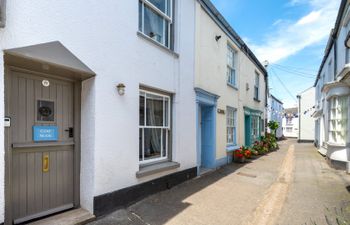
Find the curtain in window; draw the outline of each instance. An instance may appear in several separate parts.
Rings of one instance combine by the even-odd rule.
[[[145,158],[154,157],[159,157],[161,152],[161,135],[163,123],[163,111],[164,113],[163,104],[163,98],[151,94],[147,94],[146,107],[146,126],[151,127],[146,129],[145,130]]]
[[[145,15],[144,24],[144,32],[150,37],[161,43],[165,44],[164,41],[164,31],[168,26],[164,24],[165,22],[166,24],[165,19],[151,10],[151,9],[145,6],[144,17]]]

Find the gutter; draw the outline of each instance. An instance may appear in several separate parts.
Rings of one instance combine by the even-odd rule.
[[[330,46],[333,46],[338,35],[340,29],[341,23],[341,21],[347,5],[347,0],[342,0],[340,6],[339,11],[334,28],[331,35],[331,41]],[[323,59],[315,82],[314,86],[315,88],[321,75],[321,72],[328,57],[332,47],[329,47],[326,51],[325,55]],[[334,64],[335,66],[337,63],[336,58],[333,60],[335,61]],[[336,73],[336,69],[335,70],[335,75]],[[336,68],[336,66],[334,67]]]
[[[231,40],[237,44],[238,42],[238,45],[244,54],[246,54],[249,59],[259,68],[266,78],[268,74],[265,68],[250,49],[242,39],[217,9],[212,3],[210,0],[197,0],[201,6],[209,15],[219,26],[231,39]]]
[[[6,24],[6,0],[0,0],[0,28],[4,28]]]

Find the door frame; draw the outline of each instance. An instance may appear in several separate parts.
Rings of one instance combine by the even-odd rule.
[[[14,71],[30,74],[28,75],[33,75],[51,78],[59,80],[70,81],[73,85],[73,110],[74,132],[74,154],[73,169],[74,167],[73,176],[73,202],[74,208],[80,207],[80,174],[81,152],[81,88],[82,82],[79,80],[74,80],[47,73],[38,72],[14,66],[11,66],[4,64],[4,96],[5,104],[4,117],[8,116],[10,112],[10,105],[11,81],[10,77],[13,70]],[[5,213],[4,224],[12,224],[14,219],[12,213],[12,158],[11,133],[9,128],[5,128],[4,134],[5,166]]]
[[[201,142],[202,144],[201,135],[201,123],[199,115],[200,112],[201,114],[201,107],[204,106],[208,107],[212,107],[212,123],[213,147],[212,151],[213,155],[212,164],[210,167],[214,168],[215,167],[216,155],[216,118],[217,104],[217,100],[221,97],[217,95],[204,90],[200,88],[195,88],[196,96],[196,138],[197,166],[197,175],[200,175],[201,159]]]

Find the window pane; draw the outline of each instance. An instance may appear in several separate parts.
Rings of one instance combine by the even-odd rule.
[[[142,141],[143,139],[142,134],[142,130],[144,129],[140,128],[139,131],[139,160],[142,161],[143,160],[142,155]]]
[[[167,30],[168,24],[168,22],[162,17],[149,8],[145,5],[144,14],[144,33],[151,38],[165,45],[167,44],[168,34]]]
[[[144,156],[145,160],[153,159],[155,158],[159,158],[161,155],[161,133],[162,129],[156,128],[145,128],[144,131]]]
[[[142,6],[143,4],[140,0],[139,3],[139,31],[143,31],[142,24]]]
[[[164,13],[168,15],[169,17],[170,15],[170,0],[149,0],[149,2],[150,2],[156,7]]]
[[[146,105],[146,114],[147,112],[146,120],[147,126],[163,126],[163,97],[155,95],[149,94],[147,94]]]
[[[163,137],[163,144],[162,142],[163,146],[163,153],[162,157],[166,157],[167,151],[167,145],[168,141],[167,141],[168,139],[167,134],[168,136],[168,131],[165,129],[162,130],[163,134],[162,139]]]
[[[169,126],[169,111],[168,113],[169,109],[169,99],[167,98],[165,98],[164,103],[164,107],[165,111],[164,114],[165,116],[164,121],[165,119],[164,123],[164,126],[167,127]]]
[[[38,100],[37,103],[37,120],[40,121],[51,122],[55,121],[54,104],[54,102],[52,101]]]
[[[145,102],[145,98],[144,96],[140,96],[139,101],[140,108],[139,109],[139,124],[140,126],[144,126],[145,116],[145,107],[144,109],[145,105],[144,107]]]

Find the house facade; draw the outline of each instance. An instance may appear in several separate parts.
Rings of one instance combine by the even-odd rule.
[[[243,145],[249,146],[263,134],[265,130],[265,107],[267,103],[266,89],[267,79],[267,73],[265,69],[242,40],[216,9],[210,1],[206,0],[201,0],[196,2],[196,44],[195,89],[197,97],[197,164],[199,171],[201,169],[215,168],[228,163],[233,151]]]
[[[299,121],[298,108],[296,107],[292,108],[289,108],[285,109],[283,118],[282,120],[283,136],[291,138],[298,138],[299,130]]]
[[[349,130],[350,124],[349,116],[350,94],[350,51],[349,46],[350,16],[349,1],[342,0],[335,26],[332,30],[330,36],[315,84],[316,92],[315,102],[316,108],[314,115],[316,120],[315,125],[316,130],[315,135],[315,142],[321,153],[327,156],[328,159],[335,164],[339,165],[343,168],[347,167],[349,172],[350,146],[350,134]]]
[[[0,30],[0,44],[3,54],[0,64],[0,115],[6,119],[0,125],[6,128],[0,132],[0,170],[0,221],[6,224],[19,223],[73,208],[81,207],[98,216],[102,215],[145,196],[170,187],[197,175],[196,128],[196,94],[194,90],[195,46],[195,0],[105,1],[49,1],[41,0],[27,2],[12,0],[6,4],[6,26]]]
[[[268,121],[274,121],[278,122],[279,126],[279,127],[276,131],[276,136],[277,138],[281,138],[283,135],[283,129],[282,125],[284,113],[283,102],[279,100],[279,99],[272,95],[269,95],[268,105],[267,107]]]
[[[311,87],[301,93],[297,96],[298,100],[299,108],[298,106],[299,114],[299,126],[298,141],[301,142],[312,142],[314,141],[315,131],[315,121],[313,117],[313,115],[315,111],[315,88]]]

